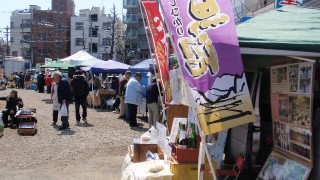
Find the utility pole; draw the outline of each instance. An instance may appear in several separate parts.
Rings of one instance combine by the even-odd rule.
[[[9,42],[9,29],[10,29],[8,25],[5,29],[6,29],[6,33],[5,33],[7,45],[6,43],[6,53],[8,57],[10,55]]]

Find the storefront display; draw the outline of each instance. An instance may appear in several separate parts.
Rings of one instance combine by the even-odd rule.
[[[293,64],[277,66],[272,66],[271,71],[271,100],[272,110],[273,128],[274,146],[280,149],[291,153],[311,163],[312,163],[312,105],[313,101],[312,97],[313,81],[313,63],[301,63],[299,64]]]

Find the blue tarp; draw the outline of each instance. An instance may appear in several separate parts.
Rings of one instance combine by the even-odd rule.
[[[150,65],[152,68],[153,61],[152,59],[148,59],[146,60],[145,60],[135,65],[130,67],[129,70],[134,73],[135,72],[139,72],[143,73],[146,72],[150,72]]]
[[[146,88],[148,84],[148,78],[149,80],[148,76],[147,76],[150,71],[150,67],[153,67],[153,61],[152,59],[148,59],[146,60],[145,60],[133,66],[129,67],[129,69],[132,73],[132,77],[133,76],[138,72],[142,73],[142,75],[141,84],[145,86]]]
[[[123,73],[128,70],[128,69],[130,66],[126,64],[122,63],[112,60],[107,60],[109,61],[104,61],[98,62],[87,67],[84,67],[81,69],[87,71],[91,70],[93,74],[104,73]]]

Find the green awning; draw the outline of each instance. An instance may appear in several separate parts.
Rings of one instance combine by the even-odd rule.
[[[316,52],[320,53],[320,10],[300,7],[288,6],[282,8],[278,10],[274,10],[261,15],[259,15],[241,24],[237,25],[238,36],[240,45],[242,47],[283,50],[299,51],[312,52]]]
[[[39,67],[44,68],[53,68],[64,69],[68,69],[70,67],[75,67],[75,66],[68,63],[63,62],[59,61],[54,61],[52,62],[47,64]]]

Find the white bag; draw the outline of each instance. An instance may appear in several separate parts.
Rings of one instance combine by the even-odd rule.
[[[60,111],[60,115],[63,117],[67,117],[68,116],[68,112],[66,104],[64,103],[61,107]]]
[[[2,113],[0,111],[0,138],[3,134],[4,130],[4,125],[2,117]]]

